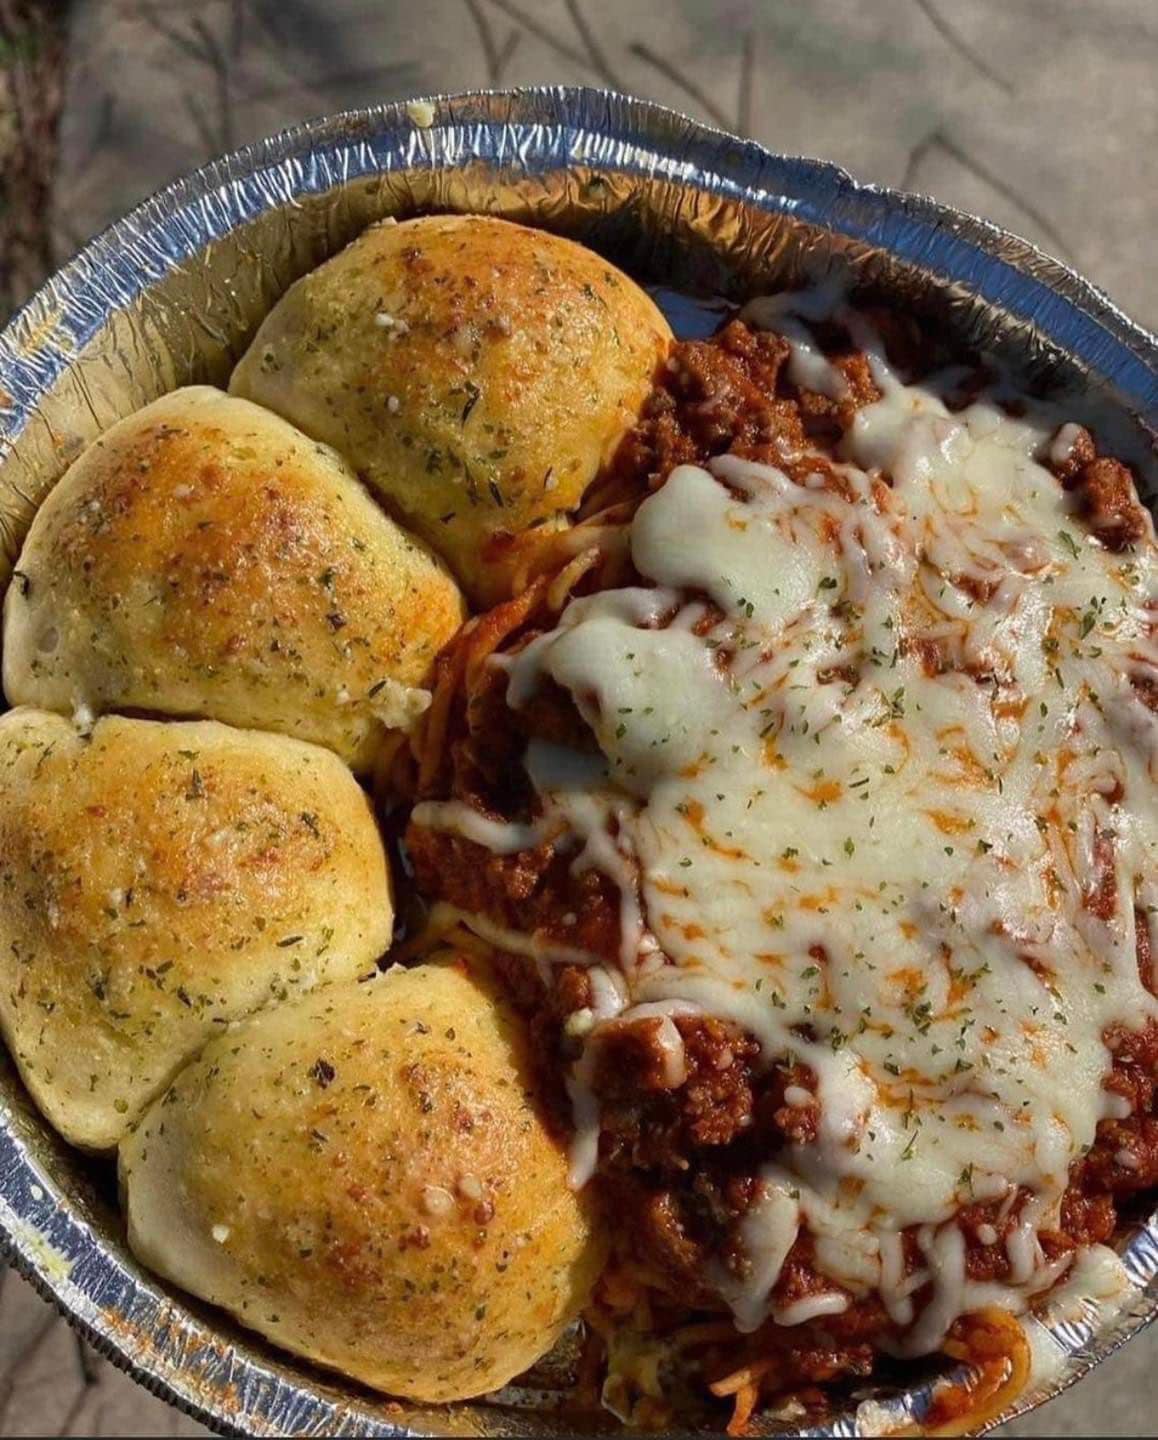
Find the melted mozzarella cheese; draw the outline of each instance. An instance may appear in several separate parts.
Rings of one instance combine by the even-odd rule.
[[[820,1116],[817,1138],[770,1156],[761,1197],[742,1223],[750,1276],[715,1278],[745,1330],[767,1318],[779,1269],[802,1225],[816,1238],[816,1263],[835,1289],[775,1318],[789,1324],[843,1308],[848,1296],[879,1292],[913,1354],[934,1349],[958,1314],[986,1303],[1017,1309],[1056,1281],[1067,1261],[1047,1263],[1037,1235],[1056,1221],[1070,1166],[1122,1101],[1107,1094],[1109,1026],[1139,1027],[1158,1007],[1137,974],[1135,916],[1156,903],[1158,724],[1131,689],[1131,675],[1158,674],[1150,626],[1157,582],[1153,545],[1123,557],[1101,549],[1072,514],[1073,500],[1039,462],[1055,427],[981,401],[952,414],[932,386],[901,385],[858,320],[882,398],[858,413],[842,444],[838,478],[797,485],[776,469],[730,457],[676,469],[633,519],[631,556],[646,584],[573,601],[556,627],[509,660],[509,704],[521,706],[547,677],[571,693],[605,758],[579,791],[560,769],[531,764],[546,827],[575,830],[584,863],[603,866],[623,894],[622,998],[610,1019],[590,1023],[587,1046],[627,1003],[653,1015],[676,1003],[733,1021],[759,1041],[766,1064],[790,1057],[813,1071]],[[969,1282],[957,1211],[975,1200],[1015,1201],[1028,1191],[1007,1244],[1012,1273],[1006,1286]],[[844,392],[800,320],[768,306],[751,314],[785,333],[799,382],[834,396]],[[581,1060],[571,1080],[582,1130],[581,1176],[594,1167],[596,1116]],[[906,1276],[899,1231],[916,1226],[925,1268]],[[930,1279],[932,1296],[917,1314],[914,1296]],[[500,850],[522,836],[495,835]]]

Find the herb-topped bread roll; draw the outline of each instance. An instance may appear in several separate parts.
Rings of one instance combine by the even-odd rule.
[[[406,724],[426,701],[420,687],[436,653],[458,626],[465,612],[455,583],[425,545],[385,515],[338,456],[266,410],[208,387],[191,387],[165,396],[115,425],[83,453],[41,505],[26,540],[5,605],[4,686],[10,702],[70,712],[124,709],[212,719],[284,733],[326,745],[359,770],[370,769],[387,728]]]
[[[209,1044],[121,1146],[120,1161],[131,1248],[145,1264],[285,1347],[372,1386],[413,1399],[435,1402],[476,1395],[500,1386],[546,1352],[585,1301],[605,1255],[585,1200],[568,1188],[566,1155],[549,1131],[536,1101],[528,1039],[512,1010],[487,984],[449,963],[430,963],[358,983],[337,984],[254,1017]]]
[[[338,255],[296,283],[273,309],[233,374],[231,390],[268,406],[343,453],[389,506],[448,559],[468,591],[481,602],[500,598],[506,581],[502,563],[509,540],[533,526],[558,525],[575,508],[598,468],[636,417],[672,339],[668,325],[650,299],[634,282],[592,251],[554,235],[490,217],[438,216],[373,226]]]
[[[330,980],[367,973],[391,941],[392,909],[386,858],[367,800],[346,768],[329,751],[282,737],[232,729],[213,722],[168,723],[104,718],[86,739],[62,716],[20,708],[0,717],[0,1031],[34,1099],[51,1123],[71,1142],[96,1150],[111,1149],[184,1062],[237,1017]]]

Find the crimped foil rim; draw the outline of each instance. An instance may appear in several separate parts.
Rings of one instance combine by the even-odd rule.
[[[78,320],[91,305],[91,325],[71,333],[74,355],[106,319],[99,282],[102,267],[122,281],[118,309],[199,250],[198,244],[156,253],[157,268],[134,276],[116,242],[127,234],[139,241],[159,221],[188,220],[199,209],[205,222],[227,188],[241,203],[227,225],[190,240],[212,241],[268,209],[266,204],[245,203],[238,184],[294,161],[300,183],[284,199],[311,192],[309,153],[333,142],[357,143],[358,133],[391,122],[404,133],[415,127],[409,113],[419,104],[438,109],[482,100],[557,107],[562,120],[569,105],[593,102],[622,109],[634,124],[599,137],[617,145],[632,145],[649,157],[649,171],[691,181],[715,194],[731,195],[866,242],[912,263],[927,263],[928,257],[905,236],[905,221],[928,225],[959,268],[930,267],[948,282],[961,280],[979,256],[998,272],[977,287],[978,296],[1043,328],[1064,349],[1068,337],[1141,417],[1158,423],[1158,338],[1129,317],[1101,290],[1059,259],[999,226],[921,195],[855,180],[848,171],[829,161],[779,154],[667,107],[608,90],[557,86],[507,90],[481,89],[435,95],[313,118],[217,159],[164,187],[93,238],[22,307],[0,334],[0,380],[17,405],[0,407],[0,425],[10,441],[22,426],[21,390],[10,384],[30,358],[29,339],[53,319],[61,292],[74,296]],[[682,157],[653,149],[655,122],[685,129],[691,138]],[[1114,348],[1090,357],[1088,340],[1079,331],[1093,319]],[[712,159],[711,169],[695,166],[702,150]],[[345,177],[378,172],[369,166]],[[598,160],[598,144],[583,155]],[[532,127],[551,123],[535,117]],[[1029,281],[1024,298],[1015,293]]]
[[[675,181],[849,237],[961,287],[1040,334],[1107,384],[1119,404],[1152,429],[1158,429],[1158,341],[1064,263],[1002,229],[926,198],[861,183],[830,162],[780,156],[667,108],[594,88],[547,87],[434,96],[313,119],[230,154],[167,186],[93,239],[28,302],[0,335],[0,461],[6,458],[45,395],[110,318],[221,238],[269,210],[399,164],[439,166],[471,154],[470,128],[480,126],[499,137],[488,159],[501,164],[513,156],[532,173],[556,168],[563,161]],[[10,1112],[0,1103],[0,1251],[106,1355],[157,1394],[224,1434],[337,1433],[383,1436],[434,1432],[393,1424],[366,1393],[300,1371],[248,1337],[234,1337],[217,1314],[170,1296],[126,1255],[107,1245],[24,1145]],[[1138,1288],[1136,1310],[1101,1334],[1086,1323],[1061,1328],[1070,1362],[1053,1387],[1021,1398],[986,1431],[1062,1391],[1158,1314],[1158,1211],[1132,1237],[1124,1257]],[[851,1412],[805,1435],[855,1435],[858,1423]],[[419,123],[420,105],[434,109],[434,126]],[[337,154],[341,173],[327,164]]]

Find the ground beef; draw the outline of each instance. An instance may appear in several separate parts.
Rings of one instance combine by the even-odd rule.
[[[1084,1164],[1081,1183],[1086,1192],[1099,1191],[1119,1198],[1158,1186],[1158,1117],[1150,1115],[1134,1115],[1122,1120],[1105,1120],[1099,1127],[1097,1139]]]
[[[766,1327],[768,1343],[786,1368],[789,1381],[803,1379],[821,1383],[846,1375],[866,1375],[872,1372],[876,1345],[883,1334],[896,1330],[877,1296],[856,1299],[850,1296],[845,1311],[784,1329],[772,1323]],[[802,1232],[788,1253],[773,1291],[773,1305],[779,1310],[818,1295],[829,1294],[840,1289],[816,1270],[813,1237]]]
[[[619,896],[610,879],[594,868],[575,875],[571,868],[573,853],[559,853],[551,843],[510,855],[498,855],[483,846],[451,832],[438,831],[410,823],[405,841],[417,885],[425,896],[442,900],[464,911],[485,916],[508,929],[587,951],[614,962],[619,952]]]
[[[602,482],[597,482],[584,510],[599,510],[608,494],[645,493],[657,487],[676,464],[697,463],[727,453],[775,465],[800,482],[817,473],[827,473],[833,486],[844,485],[838,468],[810,448],[813,441],[833,438],[850,423],[854,410],[880,397],[864,355],[850,351],[832,356],[848,383],[848,393],[839,401],[791,386],[782,375],[789,351],[786,341],[771,333],[751,330],[740,320],[733,320],[713,339],[678,343],[635,429],[623,440]]]
[[[1102,1120],[1089,1153],[1072,1167],[1069,1186],[1062,1207],[1060,1243],[1072,1245],[1105,1241],[1113,1235],[1116,1216],[1115,1201],[1158,1186],[1158,1116],[1155,1112],[1158,1095],[1158,1021],[1150,1020],[1141,1031],[1115,1025],[1106,1033],[1106,1044],[1113,1054],[1113,1068],[1105,1088],[1127,1100],[1132,1112],[1124,1118]],[[1139,929],[1139,966],[1145,975],[1150,964],[1148,934]]]
[[[881,393],[873,378],[868,358],[863,353],[853,352],[833,356],[833,364],[845,379],[846,393],[836,400],[820,393],[799,390],[796,396],[804,429],[810,441],[832,444],[838,441],[850,424],[857,410],[881,398]]]
[[[618,1184],[611,1180],[611,1194],[628,1202],[622,1210],[615,1205],[616,1212],[637,1217],[638,1229],[632,1240],[641,1258],[654,1267],[674,1296],[683,1293],[692,1297],[692,1304],[713,1305],[714,1297],[704,1278],[715,1234],[706,1241],[694,1235],[689,1219],[688,1197],[671,1188],[655,1188],[629,1181]]]
[[[751,331],[739,321],[733,321],[711,341],[692,341],[676,346],[655,396],[634,436],[629,438],[616,464],[642,469],[654,486],[670,472],[671,461],[701,461],[712,456],[738,450],[753,453],[769,448],[793,452],[804,445],[805,433],[798,407],[777,393],[781,372],[790,352],[786,342],[772,333]]]
[[[730,1145],[752,1127],[756,1100],[753,1066],[760,1050],[756,1042],[725,1021],[703,1016],[678,1016],[672,1021],[682,1038],[687,1079],[673,1090],[665,1079],[665,1054],[659,1042],[660,1019],[648,1019],[609,1026],[596,1048],[592,1085],[600,1101],[603,1124],[601,1159],[605,1166],[684,1172],[690,1170],[700,1149]]]
[[[1076,1177],[1067,1190],[1061,1206],[1061,1232],[1068,1244],[1085,1245],[1106,1242],[1112,1238],[1116,1224],[1116,1211],[1112,1197],[1106,1193],[1087,1193],[1082,1180],[1082,1168],[1080,1163],[1076,1168]]]
[[[1047,459],[1047,463],[1066,489],[1073,489],[1079,485],[1082,471],[1097,458],[1095,442],[1089,431],[1083,427],[1073,426],[1072,438],[1068,451],[1059,458],[1055,458],[1051,452]]]
[[[1133,476],[1125,465],[1114,459],[1098,458],[1083,466],[1066,486],[1079,496],[1081,515],[1088,527],[1107,549],[1117,552],[1137,543],[1146,536],[1149,526],[1147,515],[1139,500]]]
[[[1148,531],[1148,519],[1139,500],[1134,478],[1128,467],[1118,460],[1098,456],[1093,438],[1085,427],[1074,427],[1073,438],[1067,453],[1056,459],[1050,453],[1047,462],[1066,490],[1074,493],[1079,500],[1080,512],[1091,530],[1109,550],[1119,551],[1141,540]]]

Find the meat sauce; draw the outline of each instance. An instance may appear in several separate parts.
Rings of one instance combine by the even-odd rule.
[[[592,1084],[601,1106],[600,1172],[630,1249],[684,1306],[714,1303],[701,1284],[710,1255],[740,1270],[747,1262],[729,1238],[755,1195],[757,1170],[787,1144],[809,1144],[818,1125],[813,1078],[805,1066],[759,1064],[758,1045],[734,1026],[710,1017],[679,1015],[674,1020],[684,1043],[688,1076],[674,1088],[667,1082],[657,1019],[614,1023],[600,1039]],[[799,483],[820,471],[831,486],[842,484],[839,472],[809,447],[838,440],[858,408],[880,398],[866,359],[838,329],[818,332],[827,355],[847,381],[840,401],[800,389],[785,377],[789,348],[783,338],[731,321],[713,339],[677,344],[640,418],[584,504],[585,516],[654,491],[675,466],[729,454],[773,464]],[[569,855],[549,841],[516,855],[498,855],[461,836],[411,825],[407,840],[418,886],[427,895],[525,934],[533,933],[614,960],[619,942],[619,897],[612,883],[596,869],[573,875]],[[1102,1122],[1091,1151],[1072,1168],[1058,1227],[1040,1237],[1048,1257],[1113,1236],[1117,1200],[1158,1185],[1158,1023],[1106,1037],[1115,1059],[1108,1087],[1130,1101],[1130,1116]],[[446,764],[422,793],[460,798],[494,819],[529,820],[532,792],[520,781],[522,752],[531,735],[593,749],[593,740],[565,692],[547,690],[521,711],[505,706],[505,672],[490,669],[452,717]],[[878,1298],[850,1299],[845,1311],[789,1328],[766,1326],[783,1385],[869,1373],[876,1343],[895,1328]],[[1104,547],[1119,551],[1144,536],[1145,520],[1131,473],[1120,461],[1099,457],[1089,431],[1069,425],[1069,446],[1046,461],[1064,488],[1078,496],[1082,518]],[[550,996],[524,960],[509,955],[500,961],[535,1028],[550,1071],[569,1056],[566,1017],[590,1003],[586,975],[577,966],[560,969]],[[1016,1225],[1024,1195],[1014,1204],[969,1204],[959,1214],[971,1280],[1000,1282],[1011,1270],[1004,1239]],[[869,312],[894,367],[915,377],[943,358],[914,322],[883,310]],[[777,1308],[835,1288],[811,1263],[813,1239],[804,1231],[788,1255],[771,1298]],[[1098,870],[1085,902],[1094,914],[1108,913],[1114,876],[1112,841],[1099,835]],[[1153,992],[1155,980],[1146,918],[1139,914],[1137,953],[1142,980]],[[958,400],[965,405],[987,380],[980,367],[960,385]],[[921,660],[931,674],[951,666],[953,658],[933,647]],[[904,1237],[908,1272],[922,1262],[914,1235]],[[516,651],[534,632],[517,630],[504,647]],[[855,685],[856,675],[831,677]]]

